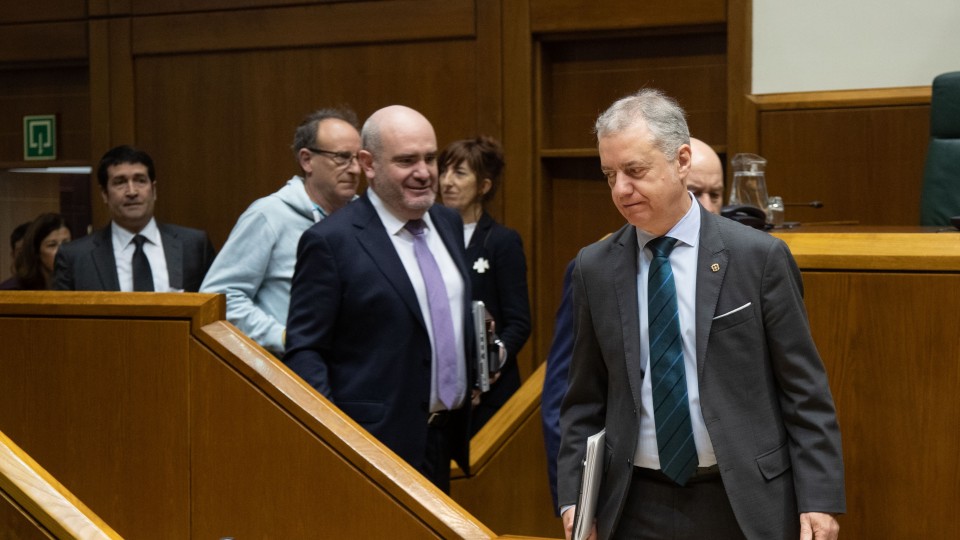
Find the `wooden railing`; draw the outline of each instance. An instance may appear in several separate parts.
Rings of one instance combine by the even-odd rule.
[[[122,538],[5,435],[0,431],[0,537],[21,539],[50,537],[62,539],[101,540],[118,539]]]
[[[563,533],[562,523],[553,511],[546,467],[546,457],[543,438],[540,403],[546,364],[542,364],[533,374],[471,441],[471,477],[465,477],[459,469],[454,468],[451,490],[451,496],[493,530],[549,537],[560,537]]]
[[[20,446],[123,535],[133,538],[281,537],[286,538],[498,538],[496,534],[359,427],[279,362],[225,321],[221,296],[196,294],[22,292],[0,294],[0,340],[6,349],[0,360],[0,429],[17,440]]]
[[[558,537],[562,531],[549,503],[539,413],[542,366],[471,442],[472,477],[453,471],[452,498],[444,495],[223,318],[222,297],[194,294],[47,293],[0,293],[0,428],[122,535],[134,538],[284,537],[503,538],[510,534]],[[960,496],[955,457],[960,454],[960,341],[954,327],[960,304],[960,233],[874,228],[849,231],[807,230],[777,233],[791,248],[802,270],[811,329],[828,371],[843,435],[849,512],[840,519],[845,538],[953,538],[960,535],[954,509]]]

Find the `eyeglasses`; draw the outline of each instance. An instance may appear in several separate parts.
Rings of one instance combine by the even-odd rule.
[[[316,154],[320,154],[329,157],[333,161],[336,166],[341,167],[347,166],[352,163],[352,161],[358,158],[357,154],[345,151],[341,152],[328,151],[311,147],[304,147],[309,151]]]

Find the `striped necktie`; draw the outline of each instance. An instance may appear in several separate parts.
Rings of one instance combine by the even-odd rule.
[[[650,241],[647,245],[653,253],[648,275],[649,362],[658,448],[662,472],[679,484],[683,486],[698,466],[698,458],[692,430],[680,329],[676,290],[669,255],[678,240],[668,237],[660,237]]]

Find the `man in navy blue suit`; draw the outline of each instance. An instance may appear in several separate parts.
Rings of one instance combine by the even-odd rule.
[[[435,204],[438,180],[436,135],[431,124],[420,112],[397,104],[375,112],[361,128],[362,149],[357,156],[371,188],[359,199],[307,230],[300,239],[292,285],[284,362],[318,391],[444,491],[449,491],[449,465],[452,457],[468,472],[471,364],[470,283],[464,255],[462,220],[456,212]],[[423,269],[422,237],[439,270],[437,280],[430,280],[431,271]],[[427,298],[437,281],[443,281],[442,295],[449,309],[436,317],[437,297]],[[435,330],[434,321],[452,319],[448,332]],[[451,373],[451,378],[438,377],[438,372]],[[448,396],[445,389],[453,387],[453,396]]]

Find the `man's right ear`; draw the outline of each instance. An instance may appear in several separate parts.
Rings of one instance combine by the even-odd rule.
[[[310,161],[312,154],[310,151],[305,148],[301,148],[298,152],[298,163],[301,169],[306,173],[312,172],[312,165]]]
[[[362,149],[358,152],[357,159],[359,164],[364,174],[368,179],[374,177],[373,162],[373,154],[366,150]]]

